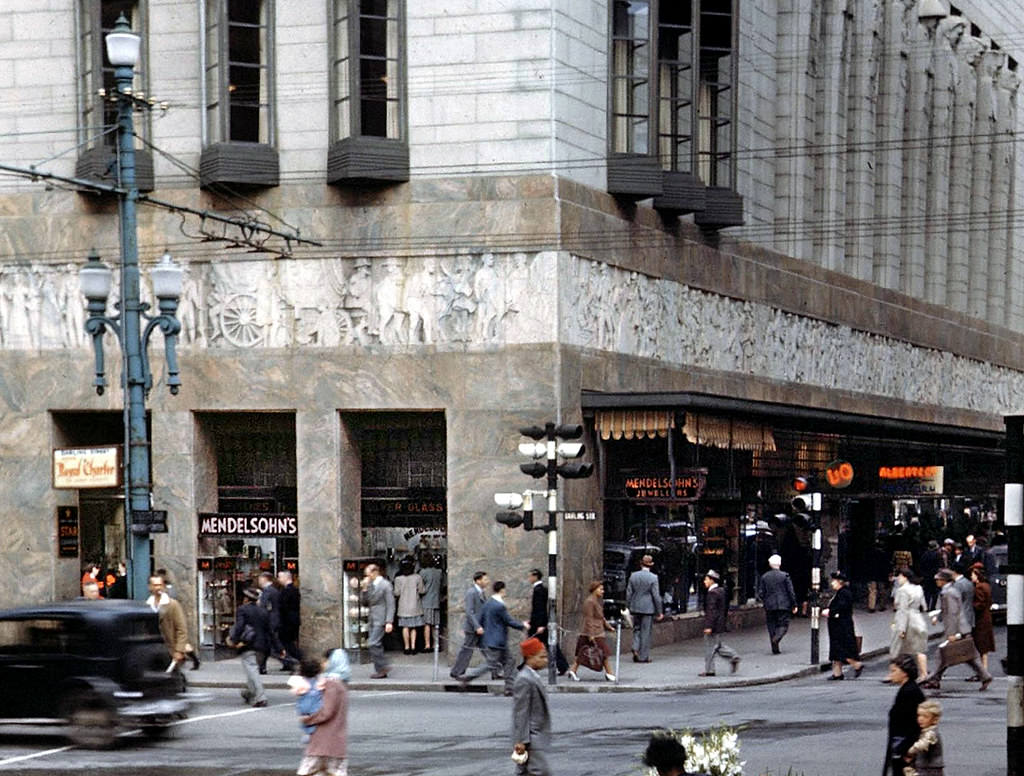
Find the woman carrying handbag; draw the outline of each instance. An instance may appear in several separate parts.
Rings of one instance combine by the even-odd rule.
[[[603,612],[604,587],[602,582],[594,581],[589,584],[590,595],[583,602],[583,623],[580,636],[577,641],[574,660],[567,673],[573,681],[580,681],[577,671],[581,664],[592,670],[604,672],[606,681],[615,681],[616,677],[612,673],[608,660],[610,652],[604,636],[605,631],[614,632],[613,628],[604,617]]]

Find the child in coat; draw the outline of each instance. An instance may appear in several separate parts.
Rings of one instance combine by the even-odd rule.
[[[904,776],[944,776],[944,770],[941,739],[937,727],[942,714],[941,704],[937,701],[930,699],[918,704],[917,720],[921,731],[918,739],[907,751],[903,758],[909,763],[903,770]]]

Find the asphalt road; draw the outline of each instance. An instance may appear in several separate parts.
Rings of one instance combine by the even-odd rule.
[[[884,683],[884,661],[876,660],[857,681],[826,682],[823,676],[764,686],[685,693],[560,694],[550,698],[556,735],[551,758],[557,776],[622,776],[640,773],[639,758],[651,729],[660,726],[706,728],[721,723],[741,727],[741,751],[748,775],[797,776],[854,776],[879,774],[884,749],[886,714],[895,690]],[[128,735],[114,751],[84,751],[69,747],[55,731],[43,733],[0,728],[0,773],[64,776],[279,776],[294,773],[302,751],[293,705],[287,692],[272,692],[268,709],[252,710],[243,706],[235,690],[218,690],[165,740],[150,743]],[[375,691],[353,693],[350,699],[349,772],[354,776],[413,775],[478,776],[482,773],[513,774],[508,738],[510,699],[490,695]],[[940,727],[944,740],[947,774],[1005,775],[1005,680],[999,677],[987,693],[978,693],[976,684],[962,681],[969,671],[962,667],[948,671],[940,698],[946,711]]]

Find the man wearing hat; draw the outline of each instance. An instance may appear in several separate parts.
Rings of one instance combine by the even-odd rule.
[[[246,703],[258,708],[268,706],[260,675],[260,665],[272,648],[277,655],[283,651],[270,625],[269,612],[256,604],[260,597],[260,590],[253,588],[245,588],[243,595],[243,603],[237,610],[235,622],[227,639],[227,644],[239,650],[241,663],[246,677],[246,689],[240,693]]]
[[[934,576],[944,565],[938,540],[930,539],[926,550],[920,557],[918,570],[922,580],[922,585],[928,610],[935,609],[938,596],[938,587],[935,583]]]
[[[791,615],[797,612],[797,601],[792,581],[788,573],[781,571],[781,556],[773,553],[768,559],[769,570],[762,575],[759,581],[757,595],[765,610],[766,624],[773,654],[780,654],[780,641],[788,630]]]
[[[963,603],[960,592],[954,585],[954,574],[952,570],[944,568],[936,573],[935,580],[940,589],[940,608],[946,642],[953,643],[971,634],[970,626],[963,608]],[[940,664],[932,674],[918,684],[921,688],[940,690],[940,681],[945,670],[951,665],[946,662],[947,655],[940,644]],[[973,669],[981,684],[979,689],[983,691],[987,689],[993,678],[980,663],[979,657],[975,651],[974,657],[966,661]],[[934,624],[938,618],[933,618]]]
[[[703,582],[706,588],[704,640],[705,648],[705,672],[699,672],[699,676],[715,676],[714,659],[719,654],[730,661],[731,672],[736,673],[740,660],[739,654],[723,643],[721,635],[726,630],[727,610],[728,606],[725,589],[719,585],[720,575],[712,568],[706,572]]]
[[[539,673],[548,666],[548,655],[542,642],[537,637],[531,637],[521,642],[520,647],[525,663],[516,678],[513,687],[512,733],[513,749],[512,758],[517,766],[517,776],[549,776],[552,772],[546,758],[551,732],[551,721],[544,684]]]
[[[626,596],[627,606],[633,618],[633,642],[632,649],[634,662],[650,663],[651,633],[653,620],[662,618],[662,605],[658,577],[651,571],[654,561],[652,555],[644,555],[641,561],[641,568],[631,574],[627,584]]]

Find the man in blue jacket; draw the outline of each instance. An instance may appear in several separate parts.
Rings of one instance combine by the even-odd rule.
[[[530,623],[516,621],[509,614],[504,599],[505,582],[499,580],[494,582],[492,595],[483,606],[480,616],[480,621],[483,628],[481,644],[486,659],[486,663],[463,674],[459,680],[465,684],[488,671],[494,676],[500,675],[504,677],[505,687],[504,694],[511,697],[515,674],[515,661],[508,649],[507,629],[511,627],[521,631],[525,631]]]

